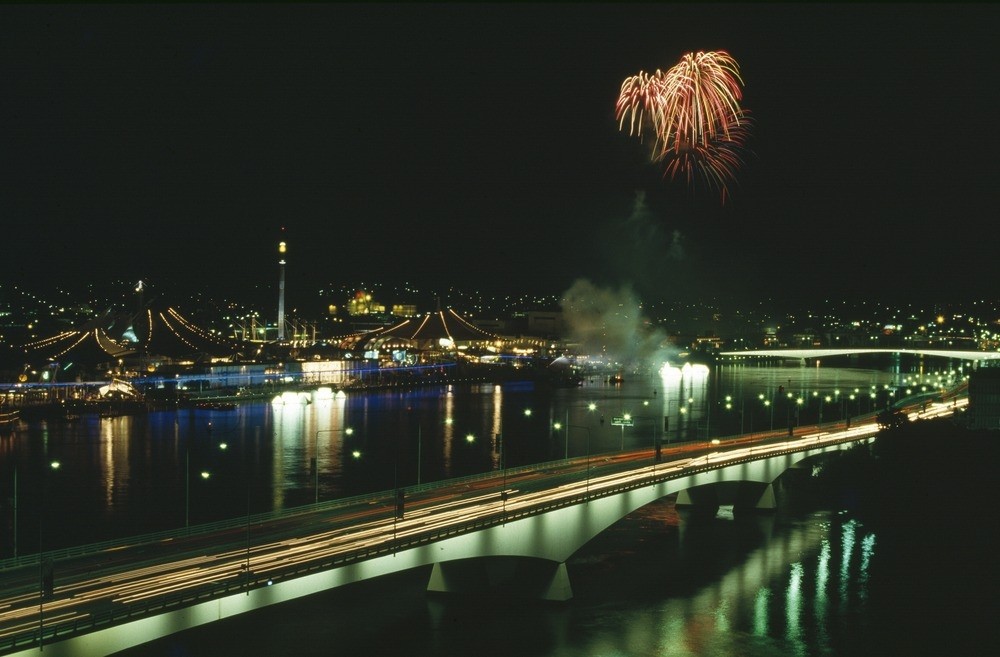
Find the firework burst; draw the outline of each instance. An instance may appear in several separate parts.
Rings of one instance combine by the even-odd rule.
[[[741,82],[738,63],[726,51],[691,53],[684,55],[679,63],[664,73],[659,70],[652,74],[641,72],[624,80],[616,105],[616,117],[623,132],[627,119],[630,135],[641,137],[651,132],[653,140],[653,161],[665,163],[665,174],[673,178],[683,175],[690,185],[699,180],[720,191],[724,202],[728,195],[728,188],[742,162],[739,154],[748,134],[749,118],[740,105],[742,99]]]

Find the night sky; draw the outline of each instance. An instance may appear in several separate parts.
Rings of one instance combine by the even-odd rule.
[[[581,278],[600,286],[632,286],[644,300],[728,294],[792,297],[863,296],[995,297],[997,239],[1000,61],[995,46],[1000,7],[990,4],[480,4],[333,4],[295,5],[0,6],[0,177],[4,279],[34,285],[115,279],[198,283],[224,290],[277,285],[277,240],[289,242],[288,276],[298,290],[359,281],[399,282],[517,293],[559,293]],[[665,178],[641,142],[618,129],[613,110],[623,79],[640,71],[667,70],[687,51],[727,50],[739,63],[753,126],[738,184],[725,206],[716,192]]]

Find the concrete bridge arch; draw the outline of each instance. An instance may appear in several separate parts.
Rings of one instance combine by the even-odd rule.
[[[755,459],[751,452],[744,461],[678,476],[667,475],[668,463],[649,468],[649,484],[609,493],[591,490],[597,496],[586,501],[447,538],[287,580],[277,581],[271,586],[214,599],[80,635],[45,645],[44,656],[96,657],[117,652],[151,640],[258,609],[360,581],[419,567],[432,566],[428,592],[479,592],[490,589],[552,601],[565,601],[572,598],[572,588],[565,562],[584,545],[619,520],[648,504],[673,494],[731,482],[754,484],[760,492],[756,504],[758,508],[774,508],[773,482],[786,471],[811,457],[851,447],[856,442],[831,444]],[[41,652],[35,646],[15,655],[37,655]],[[874,436],[858,440],[870,443]]]
[[[429,591],[452,592],[474,591],[485,587],[504,589],[514,593],[550,600],[568,600],[573,596],[565,563],[572,555],[607,528],[642,507],[670,495],[677,494],[679,505],[705,506],[714,512],[720,502],[760,510],[774,510],[776,503],[773,484],[782,474],[819,456],[850,448],[856,443],[841,443],[759,459],[755,459],[671,479],[657,480],[654,470],[650,468],[650,485],[623,491],[545,513],[521,519],[436,543]],[[733,499],[719,499],[718,488],[730,484],[727,494],[736,491]]]

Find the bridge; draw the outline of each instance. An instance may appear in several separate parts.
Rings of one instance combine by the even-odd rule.
[[[991,352],[967,350],[956,350],[921,348],[914,349],[896,348],[869,348],[851,347],[849,348],[788,348],[762,349],[720,352],[720,356],[774,357],[778,358],[799,359],[820,358],[832,356],[870,354],[914,354],[964,360],[980,361],[1000,358],[1000,352]]]
[[[565,561],[584,544],[635,509],[675,493],[679,504],[718,503],[705,493],[721,485],[737,488],[733,502],[739,508],[768,509],[775,507],[774,483],[784,472],[807,459],[875,440],[879,428],[870,415],[855,421],[743,436],[569,459],[408,488],[403,493],[389,491],[132,539],[0,561],[0,654],[89,657],[120,651],[170,634],[335,587],[417,567],[431,566],[429,592],[462,592],[493,588],[560,602],[573,596]],[[950,415],[968,402],[954,397],[949,401],[915,403],[906,409],[912,420]]]

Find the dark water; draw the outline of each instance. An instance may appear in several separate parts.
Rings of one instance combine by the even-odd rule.
[[[934,512],[919,526],[868,525],[840,510],[745,519],[725,513],[702,524],[679,514],[666,501],[641,509],[590,543],[567,563],[575,598],[565,606],[482,597],[461,599],[426,596],[427,568],[366,582],[171,637],[130,651],[126,655],[523,655],[527,656],[999,654],[993,623],[998,606],[992,509],[985,509],[981,525],[943,527]],[[441,387],[357,395],[300,405],[246,404],[233,411],[178,410],[133,417],[85,418],[74,424],[31,422],[0,438],[3,514],[3,557],[12,554],[13,496],[18,496],[18,553],[54,547],[179,527],[237,515],[258,512],[444,478],[500,468],[500,435],[511,466],[652,444],[764,429],[870,411],[885,400],[871,395],[888,384],[918,385],[948,368],[890,362],[868,367],[727,367],[675,377],[627,377],[622,387],[595,380],[578,389],[542,390],[529,385]],[[633,427],[612,426],[611,419],[628,412],[636,419]]]
[[[0,555],[11,556],[14,549],[14,498],[18,500],[17,547],[19,555],[37,551],[40,539],[46,549],[175,528],[241,515],[255,513],[499,469],[503,450],[508,467],[667,442],[759,431],[871,411],[884,401],[884,386],[911,376],[936,377],[918,361],[905,366],[890,362],[867,367],[733,365],[647,376],[627,375],[618,387],[596,377],[579,388],[550,390],[529,384],[445,386],[323,398],[313,393],[306,404],[247,403],[232,411],[180,410],[110,418],[85,416],[73,424],[41,421],[21,424],[13,433],[0,436],[0,500],[4,532]],[[615,426],[615,417],[631,416],[632,426]]]

